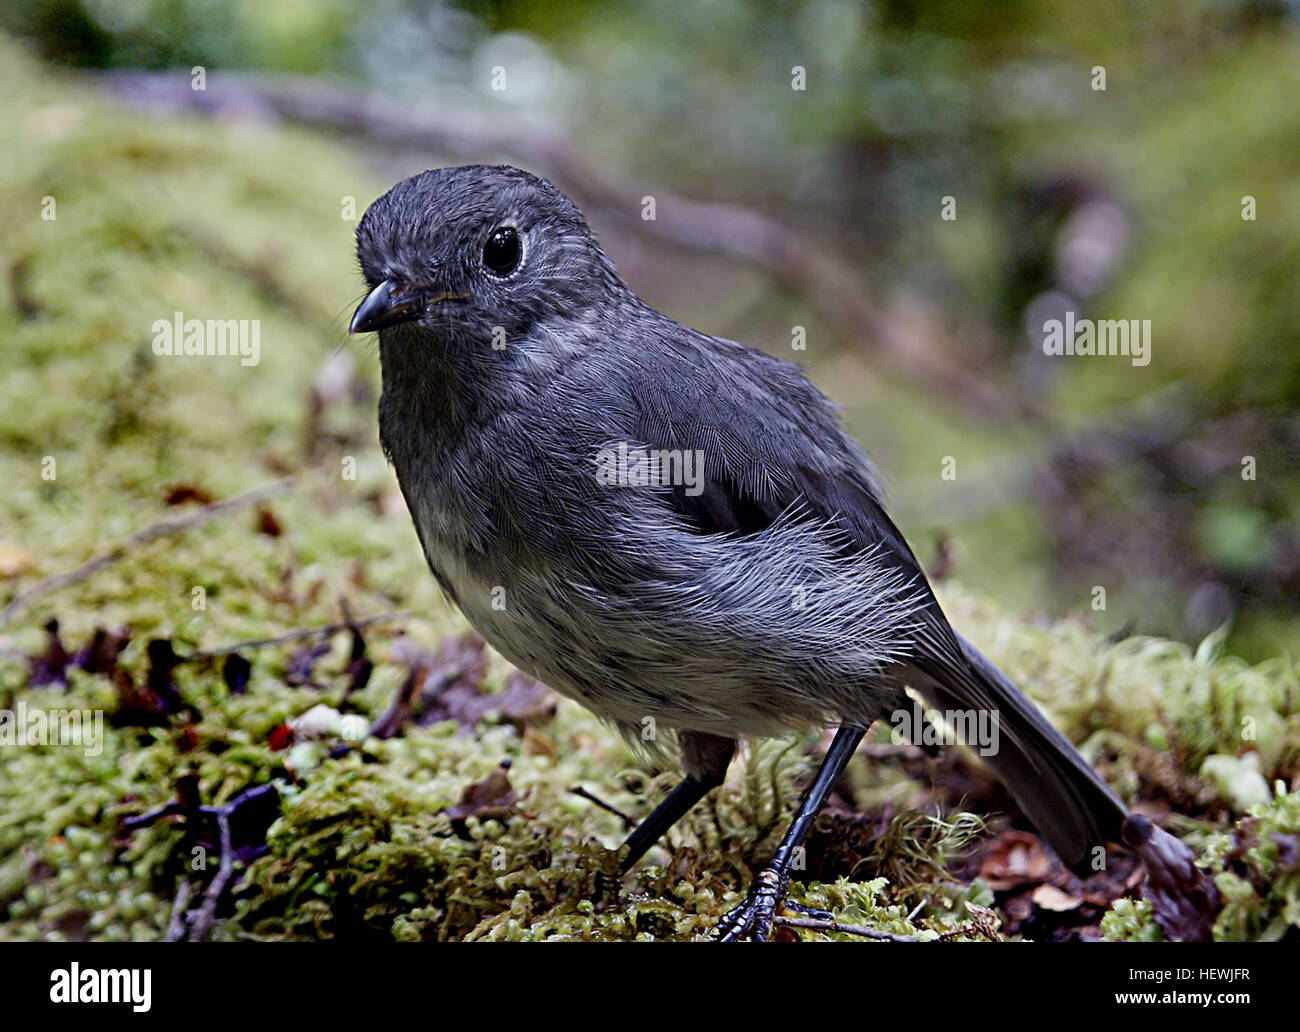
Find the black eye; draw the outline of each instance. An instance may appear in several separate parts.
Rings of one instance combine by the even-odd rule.
[[[519,264],[522,254],[522,246],[517,231],[512,227],[505,226],[494,230],[484,248],[483,261],[487,268],[497,275],[505,275],[513,271]]]

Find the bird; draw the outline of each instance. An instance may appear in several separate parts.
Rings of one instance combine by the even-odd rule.
[[[681,780],[626,838],[620,860],[625,872],[724,777],[739,741],[838,728],[776,852],[714,932],[719,940],[766,940],[785,908],[791,865],[836,780],[873,723],[913,706],[911,691],[939,712],[991,717],[999,733],[985,760],[1051,849],[1075,871],[1096,871],[1125,832],[1128,810],[1117,794],[1015,684],[949,623],[912,549],[887,513],[879,476],[864,450],[842,427],[841,413],[796,364],[681,324],[651,307],[623,280],[575,203],[547,179],[505,164],[435,168],[399,182],[370,205],[356,228],[356,253],[368,292],[349,323],[351,334],[377,332],[382,385],[378,409],[380,442],[396,473],[430,572],[472,625],[503,657],[681,769]]]

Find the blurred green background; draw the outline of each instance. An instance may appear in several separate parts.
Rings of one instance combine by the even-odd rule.
[[[553,178],[582,204],[625,277],[652,304],[682,321],[804,363],[887,473],[897,519],[930,569],[1026,614],[1077,615],[1106,633],[1141,632],[1195,641],[1227,623],[1229,649],[1251,659],[1300,649],[1300,103],[1300,4],[1230,0],[1149,3],[789,2],[464,2],[325,0],[8,0],[0,20],[42,81],[105,93],[120,109],[112,136],[76,168],[29,153],[56,130],[58,104],[44,106],[40,132],[20,124],[4,173],[42,194],[100,182],[111,193],[115,160],[150,169],[161,196],[223,197],[253,267],[276,263],[276,240],[319,242],[287,275],[295,287],[258,296],[302,332],[291,339],[308,371],[342,343],[342,321],[359,288],[335,177],[306,143],[278,173],[299,185],[300,204],[255,217],[258,186],[204,183],[230,173],[195,137],[179,133],[129,152],[119,125],[209,115],[253,130],[236,138],[251,169],[266,138],[326,133],[370,178],[353,180],[359,210],[396,178],[439,163],[507,160]],[[6,364],[13,404],[26,367],[47,361],[49,346],[27,333],[24,304],[60,304],[58,254],[19,229],[6,246],[6,335],[32,349]],[[1085,317],[1151,320],[1152,359],[1043,357],[1038,326],[1067,307]],[[125,356],[144,331],[108,318],[95,329],[98,346]],[[265,423],[307,419],[297,397],[260,400]],[[9,220],[33,219],[40,198],[8,192]],[[147,427],[112,428],[124,448],[153,448]],[[351,122],[314,99],[365,98]],[[41,453],[38,435],[9,429],[5,447]],[[362,381],[378,382],[374,351],[357,348]],[[299,91],[296,109],[267,101],[266,87]],[[657,198],[657,223],[641,220],[643,197]],[[206,91],[189,90],[194,65],[206,70]],[[794,327],[806,328],[806,350],[791,348]],[[419,135],[428,125],[445,148]]]

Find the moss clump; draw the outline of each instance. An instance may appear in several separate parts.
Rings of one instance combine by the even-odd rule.
[[[1215,880],[1226,902],[1214,929],[1216,939],[1272,941],[1300,936],[1300,792],[1284,792],[1279,785],[1279,793],[1272,802],[1251,808],[1249,815],[1237,821],[1229,831],[1211,837],[1204,850],[1213,868],[1219,871]]]

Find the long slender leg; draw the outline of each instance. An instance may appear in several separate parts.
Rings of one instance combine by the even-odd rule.
[[[754,878],[745,903],[723,917],[714,934],[722,941],[737,941],[752,933],[756,940],[765,942],[770,932],[773,919],[788,885],[790,864],[834,785],[866,732],[866,728],[840,727],[813,781],[805,792],[795,817],[769,865]]]
[[[722,784],[735,747],[733,740],[703,733],[683,732],[680,737],[683,759],[688,773],[660,804],[629,835],[625,842],[628,852],[622,863],[623,871],[629,870],[659,838],[711,790]]]
[[[712,786],[688,774],[664,799],[629,835],[625,841],[628,851],[622,862],[622,868],[625,872],[631,869],[658,839],[710,791]]]

